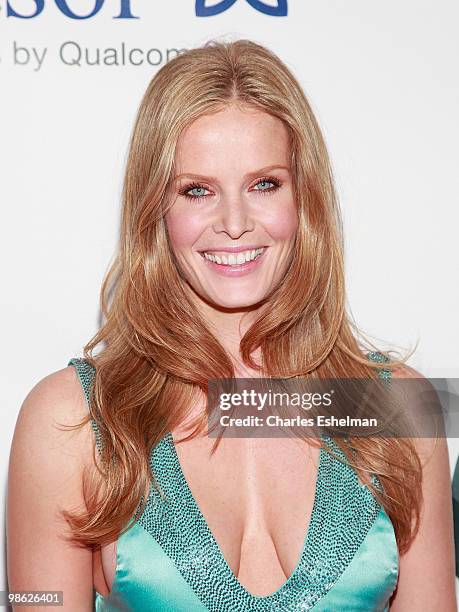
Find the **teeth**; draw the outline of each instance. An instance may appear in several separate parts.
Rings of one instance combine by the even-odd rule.
[[[205,258],[215,263],[223,265],[240,265],[247,262],[251,261],[255,259],[264,251],[264,247],[262,248],[254,249],[251,251],[240,252],[236,254],[223,255],[219,256],[215,254],[206,252],[203,254]]]

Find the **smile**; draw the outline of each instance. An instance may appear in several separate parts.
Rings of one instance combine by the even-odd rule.
[[[236,253],[210,252],[201,252],[202,257],[216,264],[224,266],[230,266],[241,265],[255,260],[262,255],[266,247],[261,247],[251,250],[243,251]]]

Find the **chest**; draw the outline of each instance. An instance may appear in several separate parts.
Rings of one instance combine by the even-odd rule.
[[[185,442],[173,443],[172,451],[177,461],[176,465],[187,484],[187,488],[231,571],[248,591],[257,595],[269,594],[279,588],[292,573],[300,558],[312,512],[318,475],[319,448],[293,438],[267,439],[223,438],[215,452],[211,453],[215,439],[199,437]],[[116,543],[104,547],[94,564],[95,582],[101,568],[109,591],[114,577],[116,562]],[[173,439],[178,440],[182,435],[173,431]]]
[[[204,481],[194,477],[193,462],[200,464],[203,449],[189,447],[189,455],[181,454],[180,444],[175,445],[171,434],[159,444],[152,457],[152,465],[164,497],[153,488],[145,511],[132,528],[120,536],[117,543],[117,566],[110,594],[97,596],[97,610],[109,610],[114,602],[125,601],[134,609],[172,609],[185,612],[209,610],[219,612],[311,609],[324,603],[324,609],[369,610],[385,610],[397,579],[397,549],[392,525],[367,488],[361,486],[353,470],[321,449],[318,456],[313,509],[303,513],[302,547],[292,569],[283,566],[278,548],[283,534],[273,529],[282,524],[290,531],[290,523],[283,518],[287,512],[294,516],[302,479],[296,480],[295,473],[299,466],[303,475],[307,465],[291,444],[291,453],[279,454],[282,446],[272,446],[269,452],[265,445],[228,449],[228,454],[220,453],[221,469],[209,470]],[[227,561],[231,555],[230,545],[235,541],[240,543],[232,568]],[[285,502],[270,510],[267,501],[282,496]],[[272,485],[287,475],[291,465],[290,485]],[[222,479],[245,482],[244,487],[222,485]],[[220,526],[222,538],[230,534],[228,549],[216,538]],[[215,494],[206,498],[198,489],[201,482]],[[220,491],[221,496],[209,511],[204,505],[207,499],[214,499]],[[263,534],[263,539],[251,535],[254,530]],[[303,492],[314,488],[310,479]]]
[[[257,595],[269,594],[281,586],[292,573],[298,562],[307,532],[314,502],[318,468],[319,449],[296,439],[289,438],[271,439],[246,439],[224,438],[213,455],[209,454],[215,439],[197,438],[188,442],[175,445],[175,451],[191,494],[230,569],[247,590]]]

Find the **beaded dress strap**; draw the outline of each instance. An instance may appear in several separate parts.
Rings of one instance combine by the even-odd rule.
[[[68,362],[68,366],[72,365],[74,366],[83,389],[88,407],[89,408],[93,382],[95,377],[95,368],[84,358],[73,358]],[[95,435],[97,448],[100,454],[102,450],[102,438],[100,430],[95,420],[91,417],[91,424]]]

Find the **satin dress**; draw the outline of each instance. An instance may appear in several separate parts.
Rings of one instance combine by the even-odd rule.
[[[279,589],[267,596],[255,596],[245,589],[230,569],[190,490],[180,464],[170,432],[152,450],[150,462],[164,496],[152,485],[145,510],[130,529],[118,537],[117,544],[116,570],[110,595],[104,596],[94,591],[94,611],[99,612],[131,611],[138,612],[266,612],[270,611],[303,612],[312,609],[316,612],[388,612],[390,598],[396,588],[399,570],[399,555],[393,526],[387,514],[366,485],[361,485],[353,468],[337,459],[321,448],[313,508],[300,557],[291,575]],[[68,362],[75,367],[87,400],[94,371],[86,359],[74,358]],[[338,457],[346,458],[332,438],[323,435],[323,439]],[[369,353],[369,358],[382,363],[387,359],[380,353]],[[101,441],[95,421],[91,421],[99,450]],[[390,378],[390,370],[380,368],[380,377]],[[373,475],[373,482],[378,486],[378,479]]]

